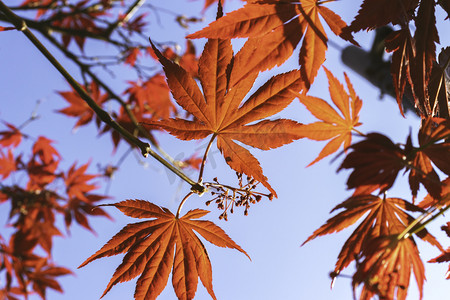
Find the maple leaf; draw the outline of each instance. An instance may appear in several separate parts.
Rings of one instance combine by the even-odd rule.
[[[422,299],[423,293],[423,286],[425,279],[425,270],[417,246],[412,238],[397,240],[395,235],[390,237],[384,237],[371,241],[370,246],[366,247],[363,253],[365,259],[358,265],[357,270],[353,276],[352,284],[355,288],[362,283],[364,284],[359,300],[371,300],[376,294],[382,299],[392,299],[405,300],[407,296],[408,288],[410,281],[411,269],[413,270],[420,294],[420,299]]]
[[[442,118],[450,119],[450,51],[450,46],[442,49],[439,55],[439,64],[434,64],[431,72],[428,90],[430,99],[430,106],[432,109],[432,116],[438,116]]]
[[[73,90],[69,92],[58,92],[70,105],[70,106],[57,111],[68,116],[75,117],[79,118],[74,128],[84,125],[90,122],[93,118],[95,114],[93,110],[89,106],[79,95],[76,91]],[[100,106],[109,99],[109,94],[101,94],[98,84],[94,81],[92,81],[89,86],[88,90],[89,94],[94,101]]]
[[[27,275],[29,279],[32,283],[32,287],[34,291],[42,297],[42,299],[46,299],[46,289],[50,288],[59,292],[62,293],[63,291],[60,285],[54,278],[55,277],[66,275],[73,274],[70,270],[63,267],[58,267],[45,261],[35,267],[37,268]]]
[[[450,247],[449,247],[438,256],[434,258],[427,262],[434,263],[439,263],[449,261],[450,263]],[[446,232],[447,236],[450,237],[450,222],[447,222],[446,225],[440,227],[444,232]],[[450,279],[450,265],[449,263],[449,268],[446,274],[446,279]]]
[[[102,34],[102,29],[97,26],[94,21],[96,17],[107,14],[104,10],[96,9],[86,9],[86,5],[88,4],[89,0],[83,0],[71,6],[70,5],[71,11],[67,12],[61,12],[57,11],[50,19],[55,19],[52,23],[53,26],[62,28],[64,33],[62,35],[62,42],[64,47],[67,48],[72,40],[74,40],[82,52],[84,51],[84,45],[87,34]]]
[[[423,209],[427,209],[434,206],[435,207],[440,208],[446,205],[450,205],[450,177],[449,177],[442,181],[442,189],[440,197],[436,198],[429,194],[425,196],[423,200],[417,205]]]
[[[196,220],[210,212],[202,209],[195,209],[188,212],[182,217],[175,216],[166,208],[160,207],[147,201],[139,200],[127,200],[107,206],[114,206],[128,216],[136,218],[151,218],[143,222],[128,224],[98,251],[81,264],[80,268],[98,258],[126,253],[121,264],[119,265],[104,292],[103,296],[117,283],[127,281],[141,275],[137,281],[136,288],[134,296],[136,300],[145,299],[155,299],[163,291],[172,269],[172,283],[178,299],[192,299],[197,291],[198,276],[212,298],[216,299],[212,286],[212,274],[210,261],[205,247],[194,231],[216,246],[236,249],[248,256],[244,250],[229,238],[223,230],[210,221]]]
[[[143,83],[135,82],[129,82],[130,86],[124,93],[129,95],[129,102],[137,104],[140,111],[144,113],[149,113],[156,118],[169,118],[172,114],[176,112],[176,109],[170,98],[170,91],[165,80],[164,76],[160,74],[157,74]]]
[[[16,163],[13,155],[11,149],[9,149],[7,154],[5,154],[0,148],[0,175],[2,178],[2,180],[6,179],[10,174],[16,170]]]
[[[77,169],[74,163],[70,168],[64,178],[66,186],[66,192],[69,198],[75,198],[79,199],[83,201],[89,202],[85,196],[89,192],[98,188],[98,186],[94,184],[90,184],[87,182],[97,177],[97,175],[89,175],[85,173],[89,165],[89,162],[83,165]]]
[[[404,116],[402,101],[407,81],[412,85],[411,72],[411,63],[413,63],[415,47],[414,46],[414,42],[408,27],[405,27],[400,30],[392,32],[385,40],[386,52],[393,52],[391,62],[391,72],[397,100],[401,114]]]
[[[397,1],[383,0],[364,0],[357,15],[348,27],[344,28],[344,32],[357,32],[361,30],[371,30],[391,23],[394,25],[401,24],[404,19],[409,19],[420,0],[401,0]]]
[[[46,164],[50,163],[54,161],[57,161],[61,159],[61,157],[58,151],[51,145],[54,141],[53,141],[49,139],[44,136],[39,136],[37,140],[34,144],[32,149],[33,153],[33,156],[38,156],[43,163]]]
[[[351,197],[345,201],[333,208],[332,212],[341,209],[345,210],[331,218],[311,235],[303,244],[315,239],[316,237],[338,232],[352,225],[364,216],[367,215],[347,240],[339,253],[335,268],[335,273],[338,274],[344,269],[353,261],[362,256],[366,257],[367,261],[364,265],[369,265],[378,259],[379,255],[375,252],[381,251],[379,247],[374,247],[374,241],[379,240],[390,240],[387,237],[400,234],[415,219],[406,212],[424,212],[421,208],[399,198],[381,198],[377,196],[369,195]],[[399,276],[406,290],[409,284],[410,268],[409,255],[414,255],[417,250],[412,238],[408,243],[406,240],[399,242],[400,246],[396,251],[405,251],[410,254],[403,257],[404,261],[397,261],[397,256],[389,258],[389,268],[401,268],[401,273]],[[441,249],[442,247],[433,236],[424,229],[417,234],[420,238]],[[420,292],[422,292],[423,280],[423,272],[415,266],[413,267]],[[391,279],[389,272],[374,271],[373,276],[378,275],[378,280],[385,283]],[[354,282],[360,283],[363,278],[369,278],[373,275],[363,277],[358,272],[370,272],[370,268],[360,267],[354,277]],[[397,285],[397,281],[393,281],[392,284]],[[420,263],[414,260],[414,265]],[[385,270],[383,266],[376,266]],[[369,299],[370,298],[361,297],[361,299]]]
[[[48,184],[52,182],[57,176],[55,172],[59,164],[61,157],[58,151],[51,145],[53,141],[43,136],[39,136],[37,140],[34,144],[32,149],[33,155],[26,167],[27,172],[29,177],[28,188],[29,190],[38,189],[42,189]]]
[[[421,0],[415,21],[416,29],[414,37],[416,48],[415,64],[412,65],[415,69],[413,73],[412,71],[415,93],[417,97],[417,105],[421,111],[421,116],[427,116],[431,115],[432,107],[430,106],[430,102],[428,92],[429,81],[431,76],[432,67],[436,60],[436,43],[439,43],[439,36],[436,28],[435,3],[433,0]]]
[[[346,25],[338,15],[315,0],[305,0],[300,3],[296,1],[274,1],[268,0],[247,3],[244,7],[230,13],[212,23],[207,27],[195,33],[188,35],[187,38],[218,38],[225,39],[229,38],[248,37],[248,40],[236,56],[234,66],[237,71],[235,76],[230,82],[232,86],[251,73],[271,69],[276,65],[280,65],[292,55],[293,51],[303,37],[299,60],[307,89],[312,84],[320,66],[324,63],[328,39],[319,17],[324,19],[334,34],[341,35],[343,29]],[[357,44],[348,34],[345,39]]]
[[[124,63],[129,65],[133,67],[134,66],[135,66],[136,61],[139,56],[142,56],[142,54],[139,48],[135,47],[129,49],[128,50],[125,57]]]
[[[236,140],[247,145],[264,150],[276,148],[300,138],[297,131],[302,125],[294,121],[286,119],[272,120],[263,120],[255,124],[246,125],[280,112],[292,102],[295,96],[293,92],[299,92],[304,86],[300,71],[296,70],[273,77],[262,86],[241,105],[243,99],[252,86],[257,74],[247,77],[232,88],[229,83],[228,72],[235,73],[231,65],[233,55],[230,40],[209,40],[206,45],[199,61],[199,76],[203,91],[203,95],[194,79],[180,66],[167,59],[153,46],[166,74],[168,84],[177,103],[193,116],[195,120],[188,120],[179,118],[163,120],[151,123],[164,129],[181,140],[203,139],[212,134],[211,142],[217,138],[217,146],[225,158],[228,165],[239,173],[244,173],[260,182],[276,196],[275,192],[268,182],[257,159],[246,149],[234,142]]]
[[[76,169],[74,163],[64,177],[66,187],[66,191],[68,198],[68,202],[66,206],[65,217],[65,221],[67,229],[71,224],[73,215],[78,224],[93,232],[93,230],[90,225],[86,216],[87,215],[103,216],[112,219],[103,209],[95,207],[96,203],[108,197],[91,194],[89,192],[98,188],[96,184],[87,183],[91,180],[99,176],[97,175],[89,175],[85,173],[90,163],[87,163]]]
[[[177,54],[171,47],[166,47],[162,53],[166,58],[178,64],[193,77],[198,77],[198,58],[196,55],[196,50],[194,45],[192,41],[186,40],[185,52],[181,55]],[[147,52],[150,56],[156,60],[158,60],[158,58],[154,51],[152,47],[148,47]]]
[[[352,135],[354,128],[361,125],[359,121],[359,113],[362,106],[362,100],[356,95],[354,90],[347,75],[344,73],[349,93],[347,94],[344,88],[328,69],[324,67],[329,83],[329,91],[333,102],[339,110],[341,115],[325,101],[321,99],[303,94],[298,95],[299,99],[314,116],[321,120],[321,122],[306,124],[299,129],[298,133],[304,137],[314,140],[322,141],[332,139],[322,150],[317,158],[307,166],[310,166],[327,156],[337,151],[343,143],[345,150],[351,145]]]
[[[133,33],[131,32],[141,33],[147,25],[147,23],[144,19],[147,17],[147,13],[143,13],[133,18],[133,20],[128,20],[120,25],[124,28],[129,31],[129,34]],[[119,19],[124,19],[120,17],[119,17]]]
[[[3,122],[9,129],[10,130],[1,131],[0,134],[1,138],[0,139],[0,145],[4,147],[16,147],[20,144],[22,137],[20,130],[13,125],[9,123],[5,122]]]
[[[410,186],[413,193],[413,197],[416,197],[419,186],[419,182],[423,184],[431,196],[435,198],[439,198],[443,187],[438,176],[431,163],[432,161],[441,171],[450,176],[450,162],[448,158],[450,154],[450,143],[443,141],[450,136],[450,120],[435,118],[427,118],[423,123],[419,132],[418,136],[420,147],[416,149],[412,147],[410,138],[408,138],[405,148],[406,154],[410,169],[409,180]]]
[[[38,18],[44,14],[49,10],[44,7],[49,7],[53,2],[55,0],[26,0],[19,6],[25,7],[29,6],[32,7],[39,6],[44,8],[37,9],[36,18]]]
[[[386,136],[376,133],[372,133],[367,135],[365,140],[364,140],[349,147],[353,151],[347,155],[338,170],[345,169],[353,169],[347,181],[348,188],[360,188],[364,186],[368,187],[369,193],[377,189],[384,191],[390,188],[394,183],[400,170],[404,168],[410,172],[409,177],[410,186],[414,197],[416,196],[419,186],[419,182],[423,184],[429,193],[438,198],[442,188],[439,177],[431,163],[432,162],[448,176],[450,172],[450,166],[447,158],[450,151],[450,144],[445,142],[439,142],[450,134],[449,122],[437,119],[428,118],[419,132],[419,148],[413,147],[411,143],[411,136],[408,137],[406,144],[403,148],[395,144]],[[438,127],[432,128],[433,120],[441,123]]]

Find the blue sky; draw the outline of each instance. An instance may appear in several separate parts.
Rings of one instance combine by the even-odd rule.
[[[265,152],[252,149],[279,197],[272,201],[264,200],[250,208],[248,217],[244,217],[241,210],[230,215],[228,222],[218,220],[219,211],[212,205],[206,209],[213,210],[207,217],[223,228],[234,241],[247,251],[252,261],[237,251],[218,248],[205,242],[212,263],[214,290],[219,299],[269,300],[274,299],[352,299],[351,279],[339,278],[331,291],[329,273],[333,270],[337,255],[352,230],[347,230],[335,235],[319,238],[302,247],[301,243],[330,217],[329,210],[350,196],[350,192],[345,190],[346,172],[336,173],[340,160],[331,163],[332,156],[309,168],[305,168],[317,155],[325,144],[302,140],[281,148]],[[0,33],[0,118],[14,124],[19,124],[28,118],[37,100],[41,101],[37,113],[42,117],[28,126],[24,132],[32,136],[44,135],[56,141],[56,146],[64,158],[63,165],[70,166],[75,160],[82,164],[92,158],[91,172],[97,172],[96,164],[115,163],[127,149],[122,143],[113,157],[110,138],[98,137],[93,125],[71,132],[75,121],[54,112],[67,104],[54,92],[69,90],[68,84],[23,35],[17,32]],[[134,222],[113,208],[106,208],[116,222],[101,219],[90,220],[98,235],[94,235],[75,225],[67,239],[55,238],[53,254],[54,261],[75,271],[75,276],[64,276],[60,281],[65,292],[61,294],[48,290],[48,299],[98,299],[102,293],[122,257],[103,258],[77,271],[77,266],[96,251],[127,223]],[[109,192],[114,202],[126,199],[144,199],[174,211],[189,188],[152,159],[137,159],[131,154],[113,179]],[[380,91],[340,63],[340,50],[330,47],[325,64],[342,82],[346,71],[363,103],[360,120],[364,123],[360,130],[367,133],[377,131],[386,135],[396,142],[403,143],[411,130],[416,144],[419,120],[410,113],[405,120],[400,116],[395,100],[385,97],[379,101]],[[205,11],[205,21],[186,30],[171,24],[172,16],[160,13],[161,26],[155,15],[149,14],[150,25],[144,34],[157,41],[175,40],[184,48],[184,36],[201,28],[215,18],[215,7]],[[424,288],[425,300],[439,299],[450,291],[449,283],[443,279],[448,265],[426,264],[427,281]],[[186,156],[205,147],[205,142],[183,142],[161,132],[157,137],[163,147],[174,157]],[[234,172],[228,168],[217,149],[213,147],[205,175],[208,181],[217,176],[221,182],[235,182]],[[288,117],[304,123],[315,121],[297,100],[277,117]],[[202,1],[177,1],[170,1],[169,8],[188,16],[197,15],[202,7]],[[337,13],[348,23],[359,8],[352,1],[340,1],[327,6]],[[135,281],[115,286],[103,299],[132,299]],[[328,87],[325,73],[321,70],[309,94],[329,101]],[[389,195],[393,197],[410,197],[406,177],[400,177]],[[212,197],[191,197],[184,207],[183,212],[197,207],[205,208],[204,202]],[[424,262],[438,255],[438,251],[418,241]],[[438,228],[449,219],[441,218],[428,229],[445,243],[445,236]],[[116,79],[102,76],[115,84],[117,93],[122,91],[127,72],[122,72]],[[365,49],[369,49],[373,34],[360,33],[355,37]],[[170,278],[168,285],[158,299],[175,299]],[[286,71],[297,67],[295,57],[276,71]],[[203,286],[199,283],[196,299],[210,299]],[[238,8],[241,1],[226,1],[225,12]],[[5,224],[8,210],[4,204],[0,211],[0,225]],[[410,288],[410,299],[419,299],[414,282]],[[330,39],[341,47],[347,44],[329,33]],[[199,54],[205,40],[195,41]],[[86,45],[102,52],[101,44]],[[449,45],[449,38],[441,37],[441,45]],[[74,66],[63,63],[72,73],[77,74]],[[351,265],[345,273],[351,275],[353,270]],[[263,75],[262,84],[270,75]],[[425,194],[422,187],[419,199]],[[161,7],[166,4],[158,2]]]

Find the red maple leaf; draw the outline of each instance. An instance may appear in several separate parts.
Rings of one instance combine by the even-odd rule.
[[[9,123],[5,122],[3,122],[9,129],[10,130],[1,131],[0,134],[0,145],[4,147],[16,147],[20,144],[22,137],[20,130],[13,125]]]
[[[74,128],[84,125],[88,123],[92,120],[94,116],[94,112],[85,101],[81,98],[77,92],[73,90],[69,92],[58,92],[70,105],[70,106],[57,111],[71,117],[79,118]],[[92,81],[89,86],[87,90],[92,99],[100,106],[109,99],[109,94],[101,94],[98,84],[94,81]]]
[[[107,206],[114,206],[130,217],[152,219],[137,223],[129,224],[118,233],[97,252],[79,266],[82,267],[96,259],[103,257],[126,253],[122,262],[116,270],[103,294],[104,296],[116,283],[128,281],[140,275],[137,281],[134,296],[136,300],[148,300],[155,299],[163,291],[172,269],[172,283],[178,299],[192,299],[196,292],[199,277],[212,299],[216,299],[212,286],[212,273],[210,261],[205,247],[194,231],[216,246],[236,249],[248,256],[246,252],[226,235],[224,231],[210,221],[196,220],[210,212],[199,209],[192,210],[181,217],[175,216],[166,208],[161,208],[147,201],[139,200],[128,200]]]
[[[4,181],[12,172],[16,171],[16,162],[12,152],[10,148],[7,153],[6,155],[0,148],[0,175]]]
[[[124,93],[129,95],[128,101],[137,105],[142,114],[148,114],[157,119],[164,118],[169,118],[172,114],[176,112],[176,109],[170,98],[170,91],[165,80],[164,76],[160,74],[157,74],[143,83],[137,82],[128,82],[131,86]]]

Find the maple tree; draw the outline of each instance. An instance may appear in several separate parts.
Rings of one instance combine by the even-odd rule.
[[[73,273],[53,261],[54,238],[64,235],[57,220],[61,217],[68,233],[75,223],[94,233],[93,217],[111,218],[106,207],[116,207],[126,216],[146,220],[126,225],[99,250],[78,267],[84,267],[99,258],[124,254],[102,297],[116,284],[137,278],[134,299],[156,299],[165,288],[171,272],[174,291],[178,299],[194,299],[199,279],[214,300],[211,259],[201,238],[216,246],[235,249],[251,257],[217,225],[210,220],[199,220],[210,212],[196,207],[181,216],[182,206],[196,196],[209,195],[205,205],[216,204],[220,219],[228,220],[228,214],[241,208],[246,216],[250,207],[264,199],[274,200],[278,195],[263,172],[263,167],[247,146],[266,151],[303,139],[328,142],[308,167],[333,154],[341,161],[338,171],[348,170],[347,188],[353,193],[331,211],[337,213],[311,235],[303,245],[318,237],[339,232],[360,223],[343,245],[331,276],[333,282],[351,265],[355,267],[352,277],[353,292],[361,299],[406,299],[413,273],[421,299],[425,280],[425,266],[416,241],[423,240],[441,252],[430,263],[450,262],[448,240],[438,240],[425,227],[449,209],[450,138],[450,46],[438,51],[436,45],[445,29],[437,28],[437,11],[445,12],[447,25],[450,14],[449,0],[405,0],[389,1],[363,0],[359,10],[349,24],[329,7],[331,1],[248,0],[234,11],[224,13],[223,1],[204,0],[202,14],[217,6],[216,20],[188,35],[184,54],[167,42],[158,42],[145,34],[149,12],[173,12],[142,1],[86,0],[77,1],[27,0],[15,6],[0,1],[0,7],[1,35],[23,33],[68,82],[72,90],[57,92],[66,106],[56,112],[75,119],[74,130],[94,124],[99,135],[110,134],[113,154],[124,144],[130,149],[113,165],[101,166],[99,174],[91,174],[90,163],[65,162],[54,141],[41,134],[34,136],[24,132],[37,119],[35,114],[18,126],[5,119],[0,132],[0,203],[9,208],[7,225],[12,229],[11,234],[0,235],[0,275],[4,276],[0,288],[0,299],[25,299],[34,294],[45,300],[48,288],[62,293],[59,277]],[[331,30],[334,38],[359,47],[354,34],[360,31],[377,29],[387,25],[395,27],[385,40],[384,47],[391,56],[390,71],[400,114],[405,117],[402,100],[411,101],[419,118],[417,147],[411,134],[403,142],[396,142],[381,132],[363,133],[360,112],[366,99],[361,99],[347,74],[343,74],[346,87],[338,80],[342,73],[324,64],[330,41],[327,31]],[[146,200],[125,200],[110,204],[110,196],[98,192],[101,177],[110,179],[121,167],[129,153],[135,149],[145,157],[151,156],[190,186],[189,192],[179,199],[176,213]],[[180,159],[172,158],[158,137],[163,130],[181,141],[209,139],[203,152]],[[225,162],[236,174],[237,184],[227,184],[216,174],[212,180],[205,173],[214,141]],[[278,116],[297,99],[318,121],[307,124]],[[118,66],[133,72],[120,93],[105,79],[101,69],[114,73]],[[331,102],[312,95],[320,68],[326,74]],[[45,46],[50,45],[78,68],[77,82]],[[387,197],[403,171],[407,176],[410,191],[400,197]],[[175,20],[183,29],[202,21],[201,17],[176,15]],[[276,68],[291,58],[300,43],[297,62],[293,70],[281,73]],[[91,52],[88,45],[92,40],[109,46],[108,54]],[[234,55],[232,41],[236,38],[245,38],[244,46]],[[274,69],[272,76],[258,87],[254,87],[263,72]],[[208,39],[199,55],[191,39]],[[420,186],[429,194],[418,202]],[[450,238],[450,222],[440,227]]]

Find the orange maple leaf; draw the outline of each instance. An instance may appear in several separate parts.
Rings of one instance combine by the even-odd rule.
[[[421,208],[399,198],[382,198],[371,195],[364,195],[351,197],[335,207],[332,211],[343,209],[345,210],[331,218],[311,235],[303,244],[307,243],[316,237],[338,232],[352,225],[364,216],[367,215],[347,240],[341,250],[339,254],[334,273],[338,274],[352,262],[363,256],[367,259],[366,265],[372,266],[379,257],[379,248],[374,247],[374,241],[386,239],[390,236],[397,236],[415,219],[406,212],[424,212]],[[414,265],[413,269],[419,289],[421,294],[424,280],[423,267],[420,269],[421,262],[420,257],[409,254],[403,257],[403,261],[397,261],[397,254],[389,259],[389,267],[399,268],[399,276],[406,291],[401,295],[405,295],[409,284],[410,268]],[[377,280],[385,283],[390,280],[390,272],[379,271],[385,267],[377,265],[377,270],[363,277],[358,272],[371,272],[363,266],[355,275],[354,282],[361,283],[361,278],[365,279],[379,276]],[[415,244],[412,238],[399,242],[399,247],[396,251],[406,251],[410,253],[418,252]],[[436,239],[424,229],[416,234],[422,239],[444,251],[442,247]],[[414,256],[414,264],[409,262],[409,255]],[[364,283],[370,288],[370,280]],[[396,285],[397,281],[392,280],[392,284]],[[364,296],[360,299],[370,299]]]
[[[328,39],[320,19],[322,17],[334,33],[339,36],[346,24],[339,16],[316,0],[292,1],[279,1],[267,0],[265,1],[255,1],[248,3],[242,8],[232,12],[212,23],[207,27],[195,33],[188,35],[187,38],[237,38],[248,37],[248,40],[236,56],[234,68],[239,69],[238,76],[230,80],[232,86],[251,73],[266,70],[281,64],[290,57],[303,36],[299,60],[307,89],[312,84],[319,68],[325,60]],[[349,34],[344,38],[356,44]]]
[[[90,163],[87,163],[76,169],[75,162],[63,177],[66,185],[67,203],[64,207],[64,214],[66,226],[68,229],[72,222],[72,217],[74,217],[78,224],[93,232],[94,232],[89,223],[86,215],[103,216],[112,219],[103,209],[95,206],[97,201],[98,202],[108,197],[104,196],[88,193],[99,188],[96,184],[88,182],[99,176],[85,173]]]
[[[339,110],[341,114],[337,111],[325,101],[319,98],[309,96],[302,94],[298,95],[299,99],[314,116],[321,120],[321,122],[306,124],[299,129],[298,133],[304,137],[314,140],[321,141],[331,139],[319,154],[317,158],[308,165],[309,166],[319,161],[325,157],[337,151],[343,143],[345,150],[351,145],[352,135],[354,128],[361,125],[359,121],[359,113],[362,106],[362,101],[356,94],[346,74],[344,73],[349,93],[347,94],[343,86],[332,74],[329,70],[324,67],[329,83],[329,91],[333,102]]]
[[[141,275],[137,281],[136,288],[134,296],[136,300],[145,300],[155,299],[163,291],[172,269],[172,283],[178,299],[192,299],[197,291],[198,276],[212,298],[216,299],[212,286],[212,273],[210,261],[205,247],[194,230],[208,241],[220,247],[236,249],[248,256],[246,252],[238,245],[220,228],[210,221],[200,220],[195,220],[209,213],[209,211],[198,209],[191,210],[182,217],[175,216],[166,208],[160,207],[147,201],[139,200],[127,200],[107,206],[114,206],[128,216],[138,218],[151,218],[152,220],[129,224],[118,233],[97,252],[79,266],[82,267],[96,259],[103,257],[126,253],[122,262],[118,267],[105,290],[103,296],[117,283],[127,281]]]
[[[241,105],[242,101],[254,83],[257,73],[251,75],[242,80],[234,86],[230,86],[230,80],[236,72],[232,66],[233,56],[230,40],[214,40],[210,39],[207,43],[199,60],[199,76],[203,91],[203,95],[194,79],[180,66],[167,59],[154,46],[154,51],[157,55],[164,68],[169,86],[175,99],[180,106],[193,115],[194,120],[188,120],[179,118],[162,120],[151,124],[159,126],[178,138],[184,140],[201,139],[211,135],[211,142],[217,138],[217,146],[225,158],[228,165],[237,172],[244,173],[260,182],[276,196],[275,192],[268,182],[257,159],[246,149],[234,142],[236,140],[247,145],[264,150],[276,148],[300,138],[297,132],[302,125],[294,121],[286,119],[272,120],[263,120],[255,124],[248,124],[271,116],[281,111],[292,102],[296,95],[292,92],[299,92],[304,86],[300,71],[296,70],[273,77],[262,86]]]

